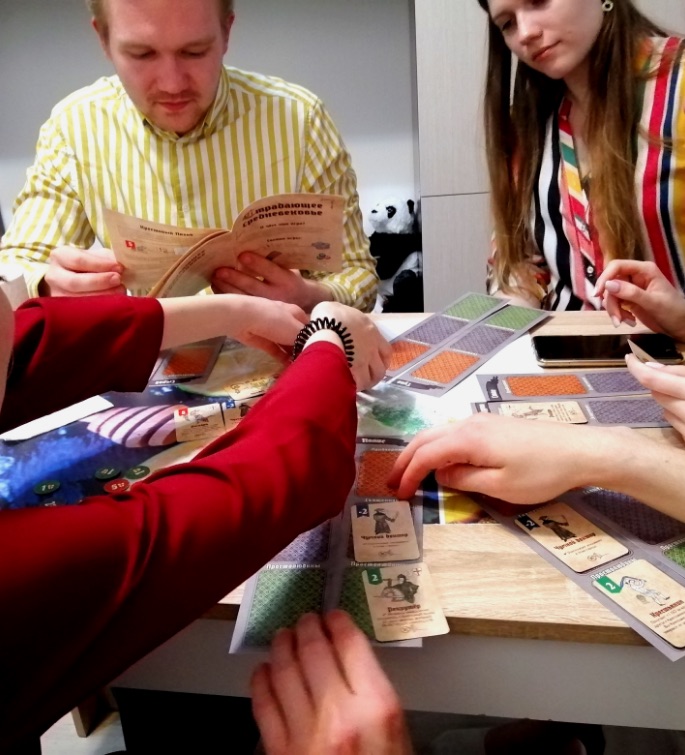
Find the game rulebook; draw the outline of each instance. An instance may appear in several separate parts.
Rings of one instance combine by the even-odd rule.
[[[208,287],[214,270],[220,267],[240,268],[238,257],[242,252],[249,251],[265,257],[286,268],[322,272],[339,272],[342,267],[344,197],[337,195],[297,193],[270,196],[253,202],[241,211],[230,230],[222,229],[176,227],[132,217],[110,210],[105,210],[105,220],[110,236],[110,244],[118,262],[124,266],[123,283],[134,296],[148,294],[159,298],[177,296],[193,295]]]

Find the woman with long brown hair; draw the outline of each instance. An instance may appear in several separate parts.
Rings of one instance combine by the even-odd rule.
[[[485,125],[496,242],[490,277],[491,290],[549,309],[600,309],[603,301],[595,292],[596,280],[611,259],[653,260],[673,285],[685,290],[685,41],[666,33],[637,10],[631,0],[477,0],[489,15],[489,55],[485,103]]]

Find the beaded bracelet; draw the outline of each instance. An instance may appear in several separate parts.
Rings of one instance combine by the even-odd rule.
[[[344,325],[333,318],[323,317],[312,320],[305,326],[301,329],[296,338],[292,354],[292,360],[296,359],[302,351],[309,338],[315,333],[324,329],[333,331],[340,337],[349,366],[352,366],[354,359],[354,345],[353,340],[348,330]]]

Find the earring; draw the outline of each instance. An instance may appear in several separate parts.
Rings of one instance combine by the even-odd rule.
[[[608,13],[612,11],[614,7],[614,3],[613,0],[604,0],[602,3],[602,9],[604,13]]]

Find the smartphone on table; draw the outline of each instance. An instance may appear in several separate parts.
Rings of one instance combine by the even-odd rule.
[[[531,337],[537,363],[544,367],[562,367],[569,368],[592,367],[612,367],[625,365],[625,357],[630,351],[628,340],[632,341],[654,360],[666,364],[683,364],[683,356],[678,350],[674,339],[663,334],[649,333],[636,334],[566,335],[540,335]]]

